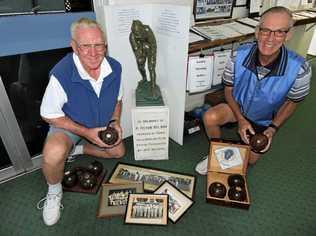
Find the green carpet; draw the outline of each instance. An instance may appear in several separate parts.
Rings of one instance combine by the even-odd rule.
[[[251,203],[249,210],[245,210],[208,204],[205,200],[205,190],[206,180],[204,176],[197,176],[197,180],[194,198],[195,203],[183,217],[176,224],[170,223],[166,226],[155,226],[125,225],[121,216],[108,219],[99,219],[95,217],[98,205],[98,195],[65,192],[63,200],[64,208],[60,221],[54,226],[48,227],[42,222],[41,211],[36,209],[36,202],[46,194],[47,189],[44,178],[41,172],[37,171],[10,181],[0,185],[0,236],[27,235],[137,235],[153,236],[170,235],[174,236],[195,235],[316,235],[316,190],[315,186],[316,174],[316,143],[315,139],[316,129],[314,123],[316,111],[316,87],[312,82],[312,92],[300,106],[293,117],[283,126],[275,137],[271,150],[254,166],[248,168],[247,179],[250,193]],[[185,137],[183,147],[170,141],[170,159],[166,161],[134,161],[132,138],[125,139],[128,152],[122,160],[100,160],[110,173],[115,165],[119,161],[169,170],[194,174],[194,167],[198,160],[208,152],[208,143],[204,134],[198,134]],[[80,158],[76,163],[89,163],[93,158]],[[316,63],[313,61],[313,70],[316,71]]]

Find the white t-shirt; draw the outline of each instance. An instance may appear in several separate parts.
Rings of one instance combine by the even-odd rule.
[[[43,97],[40,109],[40,114],[41,116],[49,119],[62,117],[66,115],[64,113],[62,110],[63,105],[68,101],[67,95],[62,87],[59,82],[53,74],[50,79]],[[113,71],[105,57],[101,64],[101,69],[99,77],[97,80],[93,79],[84,69],[77,55],[73,52],[73,59],[80,76],[84,80],[88,80],[93,88],[97,96],[99,97],[100,92],[104,78],[110,74]],[[121,83],[119,91],[118,100],[122,100],[123,95],[123,91],[122,82]]]

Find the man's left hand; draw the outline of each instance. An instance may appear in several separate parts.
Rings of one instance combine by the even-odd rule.
[[[115,129],[118,133],[118,138],[117,142],[112,145],[113,146],[115,146],[119,144],[122,140],[122,129],[120,125],[119,121],[116,120],[114,121],[110,124],[111,127]]]
[[[270,127],[268,127],[263,133],[266,137],[267,135],[268,140],[268,144],[267,145],[261,152],[262,153],[266,152],[270,147],[272,142],[272,139],[274,135],[276,132],[276,130],[274,128]]]

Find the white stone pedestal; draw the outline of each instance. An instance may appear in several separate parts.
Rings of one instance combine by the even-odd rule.
[[[135,160],[168,160],[169,136],[169,108],[166,104],[165,106],[152,106],[134,107],[132,110],[133,136],[134,148],[134,152]],[[164,103],[167,104],[164,95]]]

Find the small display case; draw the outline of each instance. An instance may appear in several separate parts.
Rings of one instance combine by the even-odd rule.
[[[207,202],[222,205],[248,209],[250,205],[250,197],[247,184],[246,175],[250,150],[249,145],[244,145],[229,141],[216,139],[211,140],[208,164],[206,198]]]

